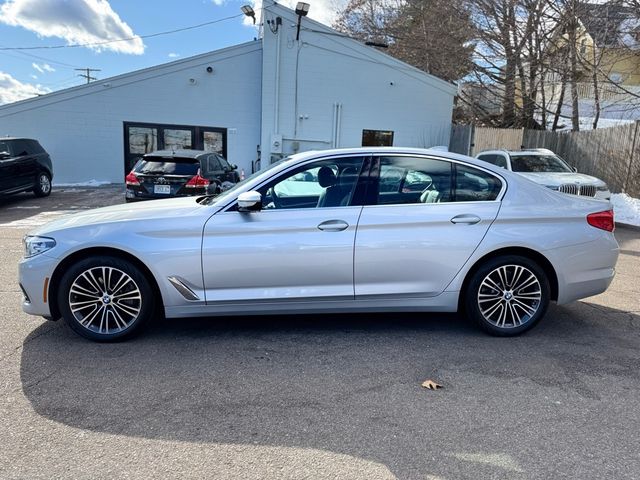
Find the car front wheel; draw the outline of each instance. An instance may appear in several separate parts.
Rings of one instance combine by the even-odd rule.
[[[517,335],[533,327],[545,315],[550,299],[550,288],[548,279],[543,269],[534,261],[526,257],[514,255],[506,255],[489,260],[476,271],[470,281],[465,293],[465,304],[467,315],[485,331],[496,336],[512,336]]]
[[[40,172],[36,178],[36,181],[34,185],[33,191],[36,197],[43,197],[48,196],[51,192],[51,179],[49,175],[44,172]]]
[[[121,340],[134,334],[150,319],[154,311],[153,291],[145,275],[134,264],[119,258],[103,256],[81,260],[66,271],[61,279],[57,298],[60,311],[67,324],[77,333],[86,338],[96,341],[108,341]]]

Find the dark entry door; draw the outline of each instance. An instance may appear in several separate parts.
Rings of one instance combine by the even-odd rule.
[[[223,128],[195,126],[124,122],[124,171],[125,175],[129,173],[135,164],[144,154],[159,150],[170,149],[193,149],[214,152],[226,158],[227,152],[227,130]]]

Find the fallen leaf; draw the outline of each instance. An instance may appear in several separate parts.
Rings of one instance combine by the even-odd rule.
[[[442,388],[444,388],[439,384],[430,379],[424,381],[421,385],[423,387],[428,389],[435,390]]]

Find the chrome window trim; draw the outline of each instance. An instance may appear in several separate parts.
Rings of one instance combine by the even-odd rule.
[[[404,153],[395,154],[373,155],[374,158],[387,157],[393,156],[396,157],[403,157],[420,158],[434,160],[446,161],[482,171],[497,178],[501,184],[501,189],[500,191],[494,200],[483,200],[459,202],[443,202],[443,204],[474,203],[480,203],[498,201],[502,201],[507,189],[507,181],[501,175],[486,168],[475,165],[475,164],[462,161],[445,157],[440,157],[433,155],[427,155]],[[382,206],[397,205],[411,205],[409,204],[391,204]]]
[[[292,170],[318,161],[362,156],[365,160],[369,158],[373,159],[376,158],[393,156],[396,157],[403,157],[418,158],[450,162],[477,169],[495,177],[501,182],[501,189],[495,200],[485,200],[458,202],[444,202],[444,204],[460,204],[473,203],[500,202],[504,197],[508,185],[506,179],[497,173],[483,167],[478,166],[474,164],[454,159],[432,155],[401,152],[396,153],[390,152],[380,156],[379,152],[361,152],[363,153],[335,154],[329,154],[311,158],[301,162],[297,162],[275,175],[252,187],[251,190],[258,190],[268,183],[282,175],[286,174]],[[215,214],[225,213],[237,203],[237,196],[224,205]],[[280,209],[289,211],[308,210],[307,208],[292,208],[290,209]],[[366,206],[373,206],[412,205],[410,204],[399,204],[379,205],[363,205]],[[238,195],[249,190],[243,189]],[[340,208],[338,207],[320,207],[323,208]]]

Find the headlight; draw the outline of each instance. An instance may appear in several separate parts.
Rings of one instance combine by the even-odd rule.
[[[597,191],[599,191],[604,192],[609,190],[606,184],[601,186],[597,186]]]
[[[550,189],[553,190],[557,191],[559,190],[559,186],[555,185],[545,185],[545,187]]]
[[[24,238],[25,254],[25,258],[29,258],[47,251],[53,248],[56,244],[55,240],[51,238],[46,237],[32,236],[27,236]]]

